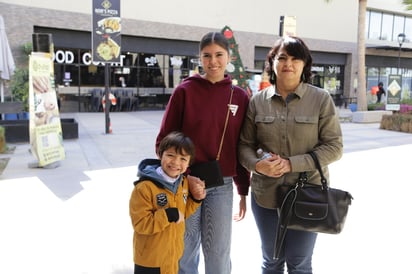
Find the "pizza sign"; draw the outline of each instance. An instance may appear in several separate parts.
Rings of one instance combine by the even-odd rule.
[[[121,29],[120,4],[120,0],[93,0],[92,41],[93,61],[116,63],[120,63],[121,43]]]

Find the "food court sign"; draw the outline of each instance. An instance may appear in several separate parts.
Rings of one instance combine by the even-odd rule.
[[[120,0],[93,0],[92,25],[92,55],[93,61],[116,63],[120,62],[121,42],[121,34]]]

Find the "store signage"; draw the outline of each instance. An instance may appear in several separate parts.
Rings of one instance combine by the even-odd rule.
[[[386,106],[386,110],[399,111],[400,109],[400,105],[402,89],[402,75],[389,75],[388,78],[387,99]]]
[[[116,63],[120,62],[121,44],[121,29],[120,4],[120,0],[93,0],[92,21],[92,60],[107,63]]]
[[[296,28],[297,22],[296,16],[280,16],[280,25],[279,36],[283,37],[290,36],[296,36],[297,34]]]
[[[57,50],[53,55],[53,59],[56,63],[63,64],[71,64],[75,63],[75,56],[73,52],[68,50]],[[97,66],[100,65],[104,65],[105,62],[97,61],[93,61],[92,59],[92,55],[90,52],[86,52],[82,54],[81,59],[81,63],[85,65],[90,65],[92,64]],[[116,62],[112,63],[112,66],[123,66],[123,62],[126,57],[125,55],[120,55],[119,58],[119,62]]]

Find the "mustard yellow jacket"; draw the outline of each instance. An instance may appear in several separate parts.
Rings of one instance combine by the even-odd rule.
[[[129,205],[131,219],[134,230],[133,244],[134,258],[135,265],[150,268],[157,268],[161,274],[173,274],[178,273],[178,262],[183,253],[184,245],[184,241],[185,221],[178,224],[169,218],[166,209],[171,208],[176,208],[185,215],[185,219],[192,214],[200,206],[200,201],[196,201],[189,196],[188,183],[186,176],[181,176],[172,188],[169,183],[162,182],[162,178],[156,178],[153,172],[149,173],[143,172],[140,163],[139,170],[142,180],[137,182],[132,192]],[[152,160],[145,164],[145,171],[149,165],[150,170],[156,168],[156,165],[150,167],[150,164],[157,163],[157,161]]]

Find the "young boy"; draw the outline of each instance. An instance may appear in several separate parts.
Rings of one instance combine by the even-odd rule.
[[[131,220],[134,230],[133,244],[134,254],[135,274],[149,274],[178,273],[178,262],[183,253],[184,243],[185,219],[196,210],[206,195],[204,182],[198,180],[189,185],[189,181],[183,174],[194,159],[195,148],[191,140],[179,132],[172,132],[163,138],[159,146],[158,155],[160,159],[145,159],[138,165],[138,180],[134,182],[135,186],[131,195],[129,207]]]

